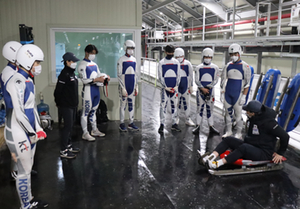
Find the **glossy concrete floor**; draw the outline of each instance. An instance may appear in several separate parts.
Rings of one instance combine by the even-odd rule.
[[[69,160],[65,159],[61,160],[59,156],[59,129],[56,123],[52,131],[48,131],[48,139],[38,142],[34,168],[39,174],[32,177],[32,187],[33,195],[49,203],[49,209],[104,209],[108,208],[125,209],[151,208],[164,209],[172,208],[185,209],[232,208],[240,209],[267,208],[300,208],[299,190],[300,186],[300,152],[291,148],[285,154],[288,159],[283,170],[274,172],[225,177],[217,177],[209,175],[205,168],[197,163],[197,151],[207,138],[207,150],[211,151],[221,140],[221,136],[207,136],[208,128],[204,122],[200,137],[192,134],[192,127],[187,127],[182,119],[179,125],[183,132],[171,132],[171,117],[167,118],[166,128],[163,135],[159,135],[157,131],[159,126],[159,105],[160,91],[151,85],[144,83],[142,100],[143,110],[142,122],[136,122],[142,129],[138,132],[119,133],[118,129],[119,121],[112,121],[99,125],[99,129],[107,134],[105,138],[97,138],[96,142],[86,142],[81,139],[81,128],[77,125],[73,134],[74,145],[82,149],[76,159]],[[19,202],[14,184],[10,180],[9,174],[10,166],[10,154],[6,148],[0,152],[0,209],[19,209]],[[223,133],[224,120],[215,116],[215,126]],[[192,111],[195,111],[195,104],[192,104]],[[195,115],[191,118],[195,121]]]

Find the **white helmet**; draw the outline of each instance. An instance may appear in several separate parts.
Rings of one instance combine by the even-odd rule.
[[[228,49],[229,54],[232,53],[239,53],[240,57],[242,54],[242,50],[240,45],[235,43],[234,43],[230,45]]]
[[[211,48],[205,48],[202,52],[202,58],[205,57],[209,57],[213,58],[214,52]]]
[[[18,42],[14,41],[10,41],[6,43],[3,48],[2,53],[4,57],[4,58],[13,63],[17,62],[16,61],[16,58],[18,50],[21,48],[22,44]]]
[[[174,52],[174,56],[175,58],[183,56],[184,58],[185,55],[184,50],[181,48],[176,48]]]
[[[131,47],[135,48],[135,43],[131,40],[126,40],[124,44],[124,50],[128,49],[127,48],[127,47]]]
[[[35,61],[44,61],[44,54],[42,50],[37,46],[33,44],[25,44],[27,45],[23,45],[19,50],[17,54],[17,63],[29,71],[32,67]]]

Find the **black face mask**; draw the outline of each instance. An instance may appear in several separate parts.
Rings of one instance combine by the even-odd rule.
[[[166,57],[167,59],[171,59],[174,55],[167,55]]]

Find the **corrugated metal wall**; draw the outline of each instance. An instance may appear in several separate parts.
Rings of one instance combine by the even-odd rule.
[[[53,115],[56,117],[56,111],[55,104],[53,100],[53,96],[54,86],[49,85],[50,52],[49,48],[49,25],[61,25],[64,27],[88,27],[111,28],[140,29],[142,24],[142,15],[141,0],[54,0],[0,0],[0,43],[1,49],[6,42],[13,40],[20,41],[18,24],[24,24],[27,26],[33,27],[34,41],[44,52],[46,61],[42,64],[43,70],[42,74],[36,79],[36,85],[37,93],[42,92],[45,98],[45,102],[49,104]],[[0,57],[0,68],[6,66],[6,61]]]

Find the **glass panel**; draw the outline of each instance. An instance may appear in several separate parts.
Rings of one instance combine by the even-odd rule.
[[[81,60],[84,58],[85,54],[84,49],[88,44],[92,44],[96,46],[98,50],[98,53],[94,61],[98,66],[101,73],[106,73],[112,78],[117,78],[117,62],[120,57],[125,54],[123,47],[125,40],[133,40],[133,33],[118,33],[96,32],[55,32],[55,52],[56,74],[56,78],[57,78],[64,66],[62,60],[63,54],[67,52],[71,52],[75,54],[75,56]],[[78,74],[77,70],[76,72],[77,76]]]

